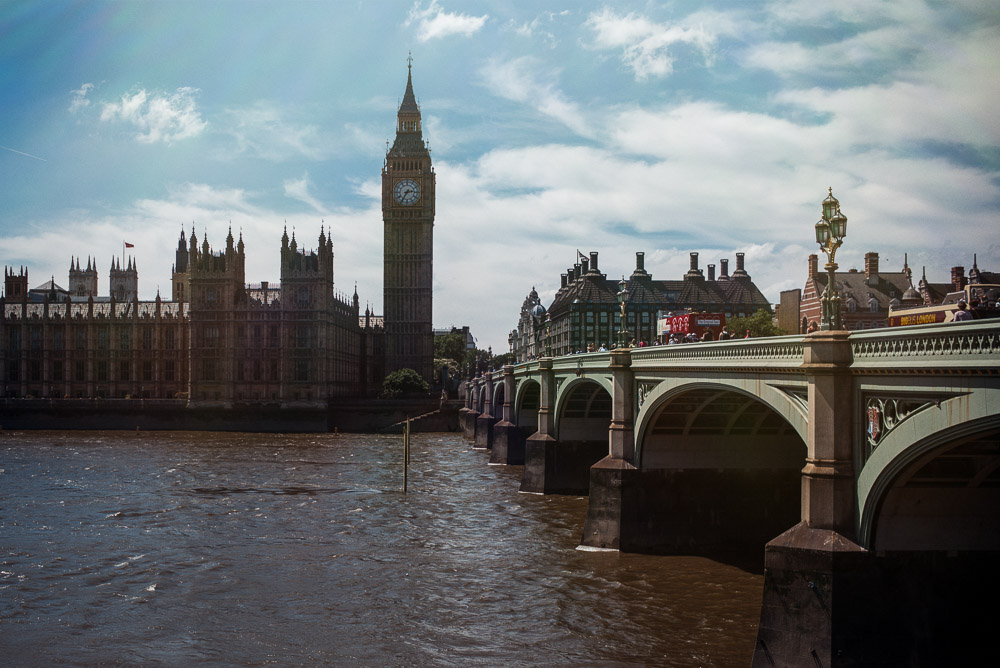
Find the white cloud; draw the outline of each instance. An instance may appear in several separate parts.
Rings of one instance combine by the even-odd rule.
[[[68,110],[70,113],[74,113],[90,105],[90,101],[87,97],[89,92],[94,88],[94,85],[90,83],[83,83],[80,89],[71,91],[72,98]]]
[[[660,24],[632,13],[622,16],[607,7],[599,12],[592,13],[584,24],[595,32],[594,47],[600,49],[620,49],[622,62],[633,70],[636,80],[640,81],[653,77],[662,77],[672,74],[675,57],[671,48],[679,44],[689,45],[700,51],[707,63],[710,59],[717,37],[700,25],[687,27],[680,25]]]
[[[318,127],[311,124],[301,124],[287,118],[288,112],[267,101],[258,101],[251,108],[229,109],[224,112],[225,123],[221,125],[223,131],[235,138],[239,152],[252,154],[272,161],[283,161],[295,156],[303,156],[310,159],[318,160],[329,156],[331,146],[322,135]]]
[[[199,135],[204,130],[207,124],[203,121],[194,101],[199,89],[183,87],[170,94],[155,91],[150,94],[144,89],[124,94],[118,102],[104,103],[101,115],[101,121],[121,120],[135,127],[138,131],[134,138],[141,143],[171,142]]]
[[[570,14],[569,10],[564,10],[560,12],[543,12],[530,21],[519,23],[512,21],[509,22],[507,27],[517,35],[521,37],[530,38],[536,35],[542,37],[549,46],[553,48],[558,44],[558,39],[555,33],[548,29],[549,25],[555,22],[557,18],[567,16]]]
[[[483,78],[484,84],[491,92],[516,102],[529,104],[542,114],[558,121],[574,132],[582,136],[590,136],[591,132],[578,105],[567,97],[554,83],[542,81],[543,78],[554,78],[554,74],[542,72],[541,61],[529,55],[510,60],[493,60],[480,70],[479,75]]]
[[[475,16],[447,12],[438,4],[437,0],[432,0],[425,9],[420,2],[416,2],[411,9],[403,26],[408,27],[415,23],[417,27],[417,37],[420,42],[426,42],[433,39],[445,37],[456,34],[463,35],[467,37],[479,31],[488,19],[489,15]]]
[[[324,213],[328,208],[309,192],[312,185],[310,181],[307,172],[300,179],[291,179],[284,181],[284,192],[287,197],[303,202],[309,206],[318,213]]]

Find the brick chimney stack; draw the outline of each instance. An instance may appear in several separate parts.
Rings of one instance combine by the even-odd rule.
[[[951,268],[951,280],[953,288],[953,291],[961,291],[966,286],[966,282],[964,266],[956,266]]]
[[[808,273],[810,278],[818,277],[818,257],[815,253],[808,256]]]
[[[869,252],[865,254],[865,275],[866,283],[872,285],[878,281],[879,265],[879,256],[877,252]]]
[[[708,276],[707,280],[715,282],[715,264],[708,264]]]

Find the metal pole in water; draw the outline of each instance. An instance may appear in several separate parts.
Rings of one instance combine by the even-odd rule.
[[[408,479],[409,448],[410,446],[410,427],[409,418],[407,417],[404,427],[403,434],[403,455],[404,473],[403,477],[404,489],[404,494],[407,493]]]

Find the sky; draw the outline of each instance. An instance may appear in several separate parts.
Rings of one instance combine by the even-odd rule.
[[[1000,2],[965,0],[713,2],[459,0],[298,2],[0,2],[0,263],[28,267],[31,288],[51,279],[66,288],[70,258],[95,258],[104,295],[110,263],[127,241],[138,268],[140,298],[168,297],[174,252],[182,229],[222,249],[229,228],[245,240],[247,282],[278,281],[280,237],[286,227],[302,247],[315,248],[321,228],[333,232],[336,289],[382,313],[381,169],[406,81],[408,58],[438,181],[434,241],[434,327],[469,325],[481,348],[505,353],[523,301],[533,286],[548,305],[577,252],[599,251],[599,268],[611,278],[631,273],[638,250],[655,279],[679,279],[696,250],[702,267],[744,251],[749,275],[773,303],[783,290],[803,287],[821,204],[831,186],[848,220],[848,234],[836,257],[842,270],[864,267],[865,252],[878,251],[882,270],[900,271],[906,254],[917,278],[925,266],[929,281],[947,281],[953,265],[1000,271]]]

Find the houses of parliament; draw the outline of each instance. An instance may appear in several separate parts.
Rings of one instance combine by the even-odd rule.
[[[191,407],[223,407],[260,403],[319,408],[340,397],[375,396],[386,373],[410,367],[430,381],[433,371],[432,289],[435,176],[422,132],[420,110],[412,89],[412,62],[408,68],[406,89],[398,110],[395,140],[386,155],[382,171],[384,246],[383,316],[361,311],[356,288],[352,299],[334,291],[333,233],[321,227],[314,248],[308,248],[285,230],[280,239],[280,283],[246,283],[244,239],[229,232],[223,248],[214,248],[192,228],[189,238],[181,231],[172,271],[170,299],[138,300],[138,268],[131,258],[112,259],[106,295],[99,295],[99,271],[95,260],[71,259],[66,289],[52,280],[30,289],[27,268],[5,268],[4,292],[0,302],[0,384],[4,398],[120,398],[185,399]]]

